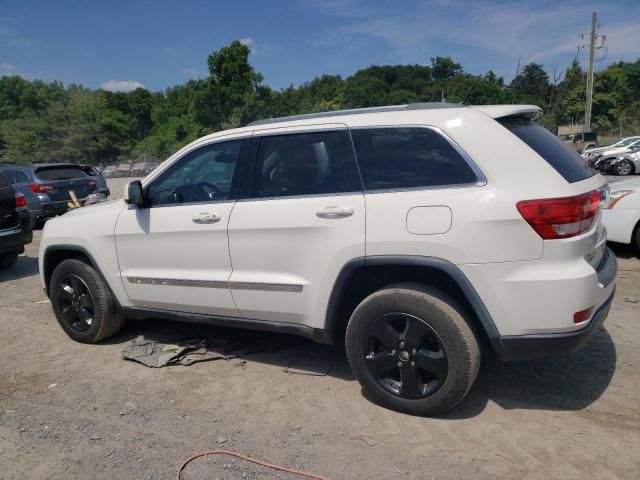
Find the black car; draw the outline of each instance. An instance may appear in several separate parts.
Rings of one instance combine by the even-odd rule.
[[[12,267],[15,263],[19,254],[24,253],[24,245],[32,242],[32,222],[24,195],[15,191],[13,187],[6,177],[0,173],[0,269],[8,268]]]

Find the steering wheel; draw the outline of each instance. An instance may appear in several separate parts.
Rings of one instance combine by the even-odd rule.
[[[191,185],[190,191],[190,195],[191,201],[201,201],[210,200],[214,198],[211,194],[223,194],[222,190],[214,184],[210,182],[206,181],[200,181]],[[206,198],[202,198],[203,194]]]

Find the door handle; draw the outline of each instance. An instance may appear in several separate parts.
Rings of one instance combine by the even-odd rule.
[[[221,220],[221,217],[214,213],[206,212],[195,214],[192,218],[192,222],[200,224],[210,224],[215,223]]]
[[[349,216],[353,215],[354,211],[353,207],[347,207],[329,206],[320,209],[316,211],[316,215],[321,218],[329,219],[349,217]]]

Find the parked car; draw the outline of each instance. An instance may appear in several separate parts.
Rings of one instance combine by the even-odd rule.
[[[600,172],[625,176],[640,173],[640,142],[636,142],[633,146],[627,147],[626,153],[618,154],[615,156],[603,156],[594,162],[594,167]]]
[[[41,279],[61,327],[73,340],[93,344],[119,331],[125,318],[160,318],[292,333],[328,343],[344,342],[351,370],[370,396],[388,407],[417,415],[447,412],[465,397],[476,377],[481,360],[480,337],[505,361],[567,353],[581,347],[606,319],[613,298],[617,262],[607,245],[599,208],[607,182],[552,134],[534,122],[541,108],[521,105],[476,106],[417,104],[314,114],[259,121],[239,129],[211,134],[185,147],[143,180],[129,182],[125,199],[76,210],[49,222],[42,238],[39,258]]]
[[[96,189],[97,193],[101,193],[107,197],[110,195],[110,190],[104,177],[96,168],[90,165],[79,165],[80,168],[90,177],[96,182]]]
[[[19,254],[24,253],[24,246],[32,241],[32,220],[28,210],[25,196],[15,190],[7,178],[0,171],[0,269],[4,269],[12,267],[16,262]]]
[[[608,240],[621,243],[634,245],[640,252],[640,178],[632,178],[623,180],[610,184],[610,196],[605,205],[603,212],[603,222],[607,228],[608,236]]]
[[[565,144],[571,147],[574,151],[580,152],[586,149],[594,148],[598,146],[597,136],[597,132],[582,132],[569,135],[564,135],[562,138]]]
[[[88,176],[79,166],[68,163],[35,163],[31,164],[17,165],[0,167],[0,170],[7,172],[11,175],[15,175],[15,188],[26,196],[28,203],[33,202],[29,208],[34,210],[34,217],[37,223],[41,223],[47,219],[65,212],[69,209],[67,204],[70,200],[69,192],[73,190],[79,200],[83,200],[88,194],[96,192],[96,181]],[[35,210],[38,201],[40,205],[39,210]]]
[[[53,206],[52,202],[47,193],[39,192],[37,188],[33,186],[38,183],[32,168],[29,164],[5,164],[0,167],[0,171],[9,181],[13,185],[14,189],[24,195],[29,213],[33,220],[34,228],[41,228],[46,219],[54,215]]]
[[[588,149],[582,152],[582,156],[589,165],[594,166],[599,159],[614,156],[618,153],[625,153],[624,149],[636,144],[640,141],[640,136],[635,136],[633,137],[626,137],[611,145],[595,148]]]

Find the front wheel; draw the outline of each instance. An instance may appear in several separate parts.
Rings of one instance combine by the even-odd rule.
[[[624,160],[620,162],[614,167],[614,170],[617,175],[621,175],[624,176],[629,175],[633,173],[634,167],[632,163],[627,160]]]
[[[115,303],[108,288],[94,269],[89,265],[77,259],[69,259],[60,263],[53,272],[50,283],[50,300],[57,319],[60,325],[70,338],[81,343],[96,343],[116,333],[122,326],[124,322],[124,316]]]
[[[379,403],[392,409],[415,415],[435,415],[445,413],[457,405],[466,395],[476,378],[480,363],[480,352],[478,342],[474,333],[454,301],[440,291],[419,285],[398,285],[379,290],[363,300],[354,311],[347,327],[346,338],[346,349],[349,363],[355,376],[367,393]]]

